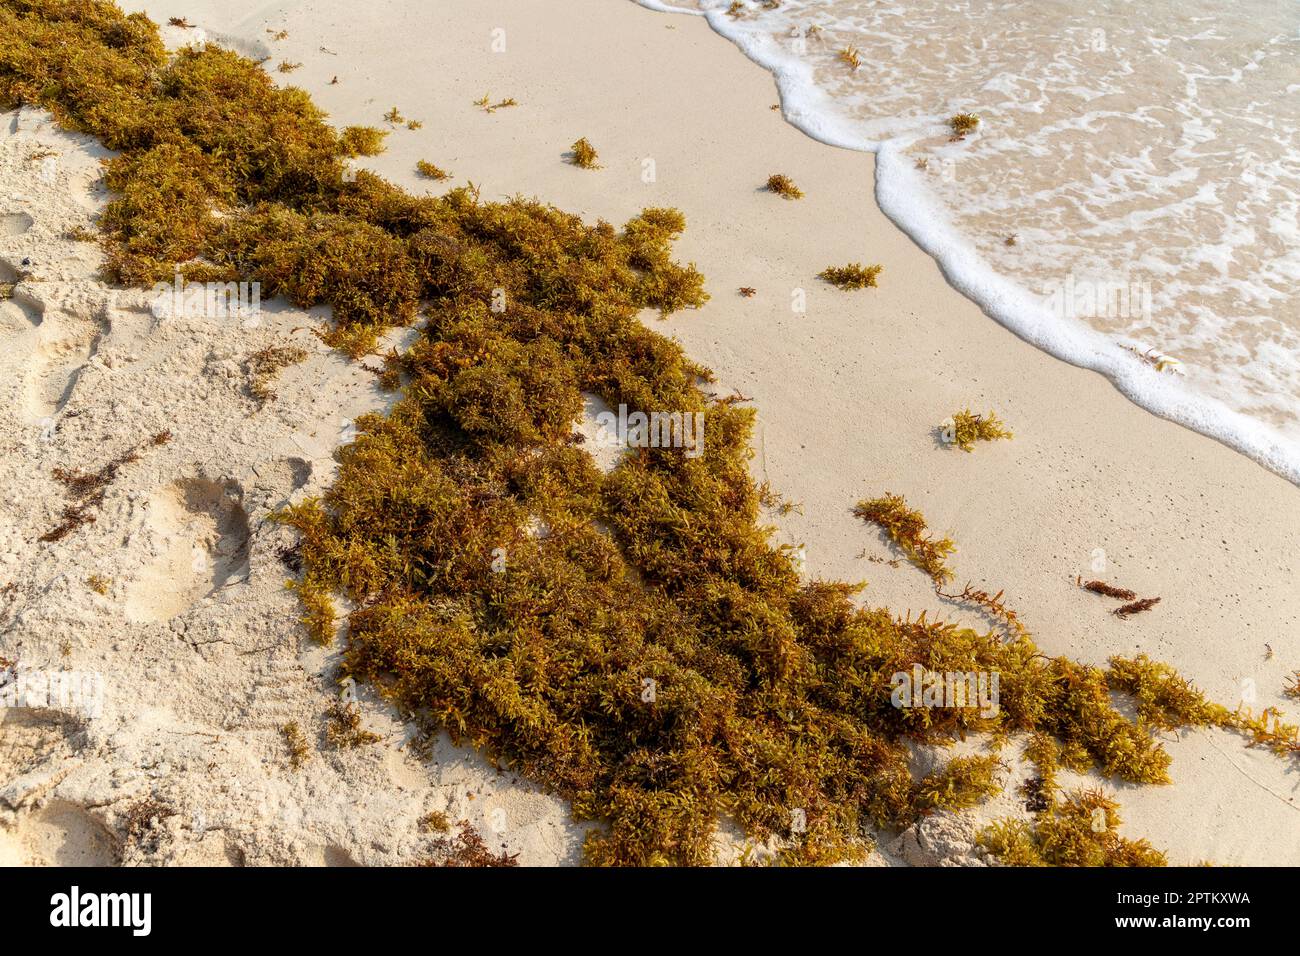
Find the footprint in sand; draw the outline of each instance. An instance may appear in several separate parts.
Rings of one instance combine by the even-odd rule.
[[[98,348],[100,333],[98,326],[88,320],[67,318],[46,314],[36,330],[36,346],[27,372],[24,411],[28,422],[35,423],[56,416],[63,408],[71,396],[81,373]]]
[[[16,236],[27,232],[34,223],[33,217],[23,212],[14,213],[0,213],[0,236]]]
[[[51,763],[63,760],[75,750],[74,739],[77,725],[75,721],[54,711],[44,711],[21,708],[0,709],[0,787],[9,786],[26,775]]]
[[[13,829],[0,832],[0,865],[25,866],[76,866],[107,867],[117,864],[117,842],[110,831],[88,811],[78,805],[64,801],[53,801],[40,810],[22,817]]]
[[[15,292],[9,297],[0,298],[0,330],[17,335],[29,334],[41,324],[41,314],[39,305],[20,292]],[[10,281],[6,277],[2,262],[0,262],[0,286]]]
[[[75,388],[78,377],[98,348],[103,329],[95,321],[46,310],[41,302],[20,289],[0,299],[0,331],[7,354],[26,356],[21,362],[15,405],[22,419],[29,424],[39,423],[53,418],[63,409]],[[13,266],[0,259],[0,286],[16,281],[17,273]]]
[[[129,620],[140,622],[166,621],[174,618],[196,602],[247,574],[250,531],[247,513],[242,504],[243,488],[233,480],[218,482],[195,478],[179,481],[160,490],[150,501],[148,524],[155,545],[155,558],[142,575],[128,587],[125,610]]]

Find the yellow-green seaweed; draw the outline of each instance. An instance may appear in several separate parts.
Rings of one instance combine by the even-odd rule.
[[[860,263],[854,262],[844,266],[828,267],[817,276],[843,290],[852,290],[878,287],[877,279],[884,267],[877,265],[864,266]]]
[[[992,410],[986,415],[972,413],[968,407],[962,411],[954,413],[951,420],[951,442],[965,452],[973,452],[976,441],[991,441],[1001,439],[1010,439],[1014,436]]]

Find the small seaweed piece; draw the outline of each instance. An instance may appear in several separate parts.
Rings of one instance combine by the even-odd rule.
[[[843,290],[851,290],[877,287],[877,278],[884,267],[878,265],[864,266],[859,263],[855,262],[844,266],[826,268],[817,276]]]
[[[967,583],[960,594],[950,594],[936,588],[936,593],[948,599],[978,606],[994,618],[1002,622],[1006,627],[1010,637],[1028,637],[1028,632],[1020,620],[1016,611],[1007,606],[1002,599],[1005,591],[999,590],[995,595]]]
[[[467,821],[461,820],[457,834],[453,836],[441,836],[434,840],[432,847],[432,855],[420,865],[432,867],[517,867],[518,854],[510,854],[504,851],[493,853],[481,836]]]
[[[1111,585],[1100,580],[1092,580],[1085,583],[1080,577],[1075,580],[1082,588],[1090,592],[1127,601],[1131,601],[1137,598],[1136,592],[1129,589]]]
[[[418,821],[418,828],[423,831],[429,832],[448,833],[451,826],[450,821],[445,812],[433,810],[427,813]]]
[[[904,497],[887,492],[882,498],[860,500],[855,507],[854,514],[861,519],[877,524],[903,551],[915,565],[923,570],[940,586],[952,578],[954,573],[945,565],[945,559],[957,549],[951,538],[934,539],[927,534],[927,523],[919,512],[908,508]]]
[[[739,288],[738,292],[742,297],[749,298],[753,297],[756,293],[756,289],[752,287],[744,286]]]
[[[952,417],[952,443],[965,452],[972,452],[976,441],[991,441],[1001,439],[1010,439],[1014,436],[1005,427],[994,412],[990,411],[987,415],[973,413],[968,409],[954,413]]]
[[[1300,670],[1299,669],[1285,679],[1290,683],[1284,689],[1283,693],[1287,696],[1293,699],[1300,700]]]
[[[599,168],[597,152],[590,142],[584,137],[573,143],[571,147],[572,159],[572,164],[585,169],[594,169]]]
[[[1244,708],[1236,714],[1230,726],[1237,730],[1250,736],[1250,746],[1264,746],[1279,757],[1289,756],[1293,757],[1300,756],[1300,727],[1285,723],[1283,715],[1277,708],[1269,707],[1256,716]]]
[[[1160,353],[1153,349],[1147,349],[1143,351],[1131,345],[1120,343],[1121,347],[1135,355],[1145,364],[1160,372],[1168,372],[1174,374],[1181,374],[1180,363],[1177,359]]]
[[[171,435],[169,431],[159,433],[104,464],[97,471],[89,472],[77,469],[54,468],[51,473],[53,478],[65,486],[66,492],[74,501],[63,509],[60,523],[39,538],[41,542],[50,543],[59,541],[78,528],[95,521],[94,512],[104,501],[106,490],[125,465],[138,461],[140,452],[146,448],[155,447],[170,441]]]
[[[419,160],[416,164],[417,173],[425,178],[437,181],[443,181],[450,178],[452,174],[442,169],[434,164],[424,160]]]
[[[302,62],[282,61],[277,67],[277,71],[283,74],[293,72],[302,67]]]
[[[860,51],[852,44],[841,49],[838,54],[840,61],[846,64],[856,71],[861,65],[861,58]]]
[[[948,123],[956,139],[960,139],[972,132],[979,126],[981,121],[978,115],[970,113],[959,113],[949,118]]]
[[[783,174],[771,174],[766,183],[767,190],[790,200],[802,198],[804,193],[789,177]]]
[[[246,362],[249,392],[259,405],[263,406],[275,400],[278,395],[271,386],[281,370],[304,360],[309,354],[306,350],[298,346],[286,345],[273,345],[264,348],[250,355]]]
[[[156,852],[163,836],[161,829],[162,821],[169,817],[175,816],[175,811],[151,796],[138,801],[125,810],[122,817],[122,826],[127,842],[138,847],[146,852]]]
[[[508,98],[492,104],[489,94],[485,94],[479,100],[475,101],[473,105],[483,108],[485,112],[490,114],[500,109],[513,107],[518,105],[514,98]]]
[[[168,24],[175,27],[188,29],[193,27],[193,24],[189,23],[188,20],[182,17],[170,17],[168,20]]]
[[[772,487],[769,481],[764,481],[757,489],[758,502],[763,508],[774,512],[778,515],[783,517],[796,512],[802,515],[804,506],[800,503],[789,501],[779,492]]]
[[[272,41],[281,41],[289,37],[289,32],[285,30],[274,31],[268,28],[266,32],[270,37]]]
[[[394,106],[384,114],[383,119],[388,122],[397,125],[403,124],[407,122],[406,118],[402,116],[397,106]]]
[[[66,486],[69,494],[77,498],[86,499],[96,495],[115,479],[121,468],[126,464],[138,461],[138,454],[133,450],[107,463],[95,472],[85,472],[79,469],[66,469],[59,467],[52,469],[52,476]]]
[[[290,764],[295,769],[300,769],[306,762],[310,755],[310,748],[306,738],[297,722],[291,721],[282,726],[281,731],[288,748]]]
[[[86,583],[92,590],[101,595],[107,595],[111,585],[111,580],[99,574],[94,574],[87,578]]]
[[[1031,813],[1041,813],[1051,807],[1054,799],[1054,773],[1056,773],[1056,763],[1054,761],[1047,771],[1040,770],[1034,777],[1027,778],[1017,789],[1024,798],[1024,809]],[[1050,737],[1036,733],[1031,740],[1031,748],[1035,740],[1042,740],[1053,747],[1056,742]],[[1026,757],[1030,756],[1030,748],[1026,749]]]
[[[1113,610],[1112,613],[1122,619],[1127,619],[1130,615],[1147,611],[1160,602],[1161,597],[1154,597],[1139,599],[1125,604]]]
[[[337,701],[327,712],[326,738],[331,745],[339,749],[353,748],[379,742],[383,739],[381,735],[361,728],[361,716],[359,706],[354,702]]]
[[[291,545],[285,546],[277,550],[277,556],[281,562],[287,569],[296,574],[302,571],[302,551],[301,542]]]
[[[89,505],[68,505],[62,510],[60,522],[53,528],[43,534],[38,540],[44,543],[53,543],[61,540],[77,529],[96,520]]]

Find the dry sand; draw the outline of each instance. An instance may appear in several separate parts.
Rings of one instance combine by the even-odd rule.
[[[1247,459],[1132,405],[1099,376],[1064,365],[1016,339],[948,286],[934,264],[884,217],[873,202],[873,157],[816,144],[781,119],[771,78],[696,18],[653,13],[624,0],[472,0],[311,3],[126,3],[162,22],[179,15],[248,55],[304,64],[278,81],[306,88],[338,125],[375,124],[394,105],[424,128],[393,130],[386,153],[364,164],[412,190],[431,188],[413,169],[424,158],[481,187],[484,196],[536,195],[565,209],[620,224],[646,205],[679,206],[690,223],[677,254],[700,265],[713,298],[704,309],[656,324],[760,409],[753,470],[803,509],[773,520],[780,541],[804,545],[810,575],[870,582],[866,601],[975,621],[935,596],[917,570],[869,560],[896,558],[884,538],[849,515],[856,499],[897,491],[958,541],[957,581],[1005,590],[1044,650],[1089,662],[1142,651],[1172,664],[1223,704],[1283,705],[1284,677],[1300,666],[1300,491]],[[0,726],[0,861],[47,863],[112,861],[125,813],[150,793],[177,809],[156,846],[128,845],[128,862],[397,863],[419,859],[427,844],[415,821],[431,808],[468,820],[529,863],[576,862],[581,837],[563,805],[444,742],[431,765],[406,753],[404,725],[362,693],[365,724],[386,738],[376,746],[336,752],[318,740],[332,657],[302,640],[279,552],[292,536],[264,520],[270,510],[329,485],[332,451],[357,413],[385,403],[370,374],[337,358],[297,328],[314,317],[269,303],[257,328],[151,316],[145,295],[109,291],[93,279],[96,247],[63,238],[101,207],[94,145],[51,129],[39,113],[0,116],[0,282],[27,257],[34,275],[0,311],[5,450],[0,465],[0,584],[16,585],[0,602],[0,652],[31,667],[104,672],[104,715],[88,722],[58,709],[10,712]],[[1300,775],[1222,731],[1170,735],[1172,787],[1118,787],[1128,835],[1148,838],[1176,863],[1300,864]],[[175,438],[122,470],[95,522],[54,545],[38,543],[64,504],[50,469],[95,466],[164,428]],[[964,817],[938,816],[886,846],[873,863],[982,863],[970,840],[982,819],[1019,810],[1008,795]],[[1016,436],[966,455],[937,441],[936,426],[963,406],[997,409]],[[247,393],[247,356],[268,344],[293,341],[313,354],[283,374],[276,400],[260,411]],[[1119,582],[1163,603],[1126,623],[1107,613],[1113,605],[1073,586],[1076,574]],[[825,266],[854,260],[882,263],[881,289],[842,294],[813,278]],[[290,770],[280,726],[292,719],[310,732],[313,754],[301,771]],[[568,145],[583,135],[598,147],[605,168],[585,172],[563,162]],[[791,174],[807,198],[789,203],[759,189],[771,172]],[[489,114],[471,104],[486,93],[521,105]],[[112,581],[105,596],[86,583],[96,573]],[[791,311],[794,289],[806,293],[807,313]],[[57,150],[53,174],[33,153]],[[169,43],[193,40],[193,32],[167,29]]]

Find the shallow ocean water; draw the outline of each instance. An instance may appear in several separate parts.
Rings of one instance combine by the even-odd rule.
[[[1010,328],[1061,358],[1105,373],[1136,402],[1233,445],[1295,481],[1300,481],[1300,29],[1300,3],[1245,0],[1230,5],[1204,0],[1064,2],[1060,0],[879,0],[782,0],[775,9],[747,0],[732,14],[730,0],[638,0],[647,7],[696,11],[777,76],[786,118],[825,142],[877,152],[877,196],[888,215],[940,260],[952,282]],[[977,113],[980,127],[964,138],[954,138],[945,121],[956,113]],[[856,69],[840,56],[847,47],[857,52]]]

